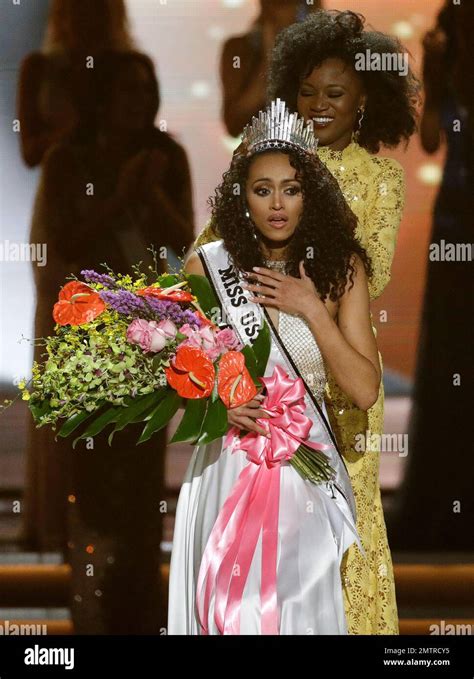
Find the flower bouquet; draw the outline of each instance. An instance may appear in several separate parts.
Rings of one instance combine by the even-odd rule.
[[[55,335],[37,340],[46,347],[44,363],[33,363],[32,380],[19,383],[23,399],[27,401],[37,426],[50,425],[63,438],[80,431],[73,443],[73,448],[79,439],[96,436],[107,427],[112,428],[108,438],[110,444],[115,433],[132,424],[145,424],[137,443],[142,443],[168,424],[180,407],[185,410],[172,442],[208,443],[227,433],[227,407],[237,406],[253,398],[257,392],[269,352],[269,331],[265,326],[253,347],[242,345],[231,328],[219,326],[213,319],[221,311],[206,277],[182,274],[155,274],[155,281],[135,267],[136,277],[117,274],[107,268],[107,274],[85,269],[81,273],[82,280],[74,278],[63,286],[53,310]]]
[[[185,411],[171,441],[206,444],[226,435],[226,445],[232,449],[259,450],[270,461],[273,447],[285,452],[284,457],[305,477],[316,483],[333,478],[334,473],[322,451],[326,447],[305,442],[312,424],[304,414],[304,389],[302,380],[291,380],[278,365],[272,377],[263,378],[270,351],[270,334],[266,322],[252,345],[242,345],[233,329],[222,325],[220,307],[207,278],[191,274],[154,274],[153,281],[136,266],[135,276],[116,274],[106,266],[107,273],[81,270],[82,281],[73,276],[61,289],[53,311],[55,335],[37,340],[46,348],[44,363],[34,362],[31,381],[21,381],[19,387],[38,427],[49,425],[63,438],[78,433],[73,442],[95,436],[110,427],[108,441],[111,446],[114,434],[133,424],[144,424],[137,444],[148,440],[167,425],[180,407]],[[267,437],[228,429],[227,409],[249,402],[263,386],[265,394],[261,407],[269,417],[257,419],[267,432]]]

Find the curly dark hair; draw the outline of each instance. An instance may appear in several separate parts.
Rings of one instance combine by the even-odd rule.
[[[294,24],[280,32],[276,39],[269,71],[267,96],[269,100],[279,97],[285,101],[291,110],[297,110],[297,96],[301,80],[308,76],[314,68],[328,58],[339,58],[354,68],[357,53],[385,54],[408,53],[398,39],[380,32],[364,30],[365,17],[352,11],[318,10],[304,21]],[[416,129],[417,108],[420,97],[420,82],[410,68],[405,78],[392,70],[371,70],[359,71],[367,97],[358,143],[374,154],[379,151],[381,145],[388,147],[396,147],[403,139],[407,142]]]
[[[372,276],[371,262],[366,252],[354,234],[357,219],[347,204],[336,180],[319,158],[293,148],[259,151],[248,157],[241,154],[235,155],[228,171],[224,173],[222,181],[208,201],[212,209],[212,217],[236,268],[241,271],[251,271],[253,266],[265,266],[262,248],[256,247],[255,228],[252,221],[244,215],[247,208],[245,190],[250,164],[255,157],[263,153],[283,153],[289,156],[290,163],[297,171],[302,186],[303,202],[303,213],[288,247],[287,273],[299,278],[299,262],[303,260],[307,275],[311,277],[323,302],[327,297],[336,302],[344,293],[348,279],[353,287],[354,259],[355,254],[361,258],[367,275]]]

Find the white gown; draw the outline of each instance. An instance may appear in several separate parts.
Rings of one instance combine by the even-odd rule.
[[[280,635],[347,634],[340,569],[343,554],[358,537],[346,500],[335,488],[335,494],[326,484],[316,485],[305,479],[287,462],[281,464],[281,487],[278,534],[277,573],[277,594],[280,622]],[[201,633],[196,611],[196,588],[201,560],[208,539],[220,510],[243,469],[249,463],[244,452],[223,450],[221,438],[210,444],[196,447],[186,473],[177,504],[169,583],[168,635],[197,635]],[[323,395],[325,380],[324,364],[313,335],[302,319],[279,312],[279,335],[292,359],[324,410]],[[261,533],[241,603],[240,635],[260,635],[260,575]],[[214,619],[214,598],[213,594],[209,612],[208,628],[210,634],[219,634]]]

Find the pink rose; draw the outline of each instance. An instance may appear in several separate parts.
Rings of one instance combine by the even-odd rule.
[[[130,343],[139,345],[144,351],[157,353],[163,349],[166,344],[166,336],[163,330],[159,328],[155,321],[147,321],[143,319],[134,319],[127,329],[126,337]]]
[[[212,361],[216,360],[222,353],[220,346],[217,344],[215,334],[211,328],[207,326],[197,329],[192,328],[189,324],[185,324],[178,330],[183,334],[187,336],[187,339],[182,342],[180,346],[192,346],[203,350]]]
[[[221,353],[216,341],[216,337],[214,331],[208,326],[204,326],[197,331],[201,338],[202,344],[202,348],[209,357],[213,360],[217,359]]]
[[[148,346],[150,331],[148,321],[141,319],[136,319],[128,326],[126,335],[127,339],[130,343],[139,345],[144,349],[146,344]]]
[[[222,347],[228,350],[235,351],[240,351],[243,347],[242,343],[240,342],[235,333],[231,328],[227,328],[217,332],[216,337],[217,343]]]
[[[172,321],[168,320],[163,320],[158,323],[158,328],[164,333],[167,338],[173,339],[176,335],[177,331],[177,327]]]
[[[182,334],[186,335],[187,337],[191,337],[195,331],[193,327],[188,323],[186,323],[179,328],[179,332]]]
[[[150,331],[150,344],[147,350],[156,353],[162,350],[166,344],[167,338],[166,334],[160,326],[156,321],[149,321]]]
[[[179,332],[189,338],[181,342],[179,346],[192,346],[201,350],[202,346],[202,341],[200,336],[198,332],[189,324],[185,324],[179,328]]]

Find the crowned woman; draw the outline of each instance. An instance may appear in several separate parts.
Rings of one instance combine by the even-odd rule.
[[[355,234],[371,259],[371,269],[368,284],[371,301],[377,299],[390,281],[391,269],[404,203],[405,184],[403,168],[395,159],[376,155],[382,146],[393,148],[409,140],[416,129],[416,108],[419,97],[419,84],[408,62],[406,49],[395,37],[364,27],[364,17],[351,11],[317,10],[302,22],[292,24],[278,35],[271,57],[268,81],[268,99],[281,98],[303,118],[314,122],[314,133],[318,140],[318,156],[334,177],[348,204],[357,218]],[[367,555],[367,561],[355,545],[348,550],[342,565],[345,607],[350,634],[398,634],[399,630],[392,561],[387,536],[379,482],[380,450],[361,451],[357,443],[369,431],[375,441],[383,432],[384,390],[382,381],[377,400],[369,410],[362,410],[342,388],[328,367],[325,398],[329,420],[348,469],[356,500],[358,532]],[[381,62],[396,55],[395,68],[374,70],[357,68],[357,59],[369,53]],[[198,246],[220,237],[219,226],[212,218],[195,241]]]
[[[376,402],[382,374],[370,317],[368,283],[372,265],[354,234],[355,219],[329,171],[318,158],[312,120],[306,123],[277,99],[244,129],[242,143],[209,204],[222,239],[201,246],[187,259],[186,272],[207,276],[219,302],[223,318],[245,345],[254,342],[263,326],[270,329],[270,352],[260,392],[245,404],[228,408],[228,436],[195,448],[179,496],[170,569],[168,634],[348,634],[340,566],[351,544],[365,556],[356,527],[356,508],[349,475],[328,421],[324,401],[327,368],[359,409],[367,410]],[[292,462],[296,440],[304,443],[314,456],[323,455],[332,474],[328,477],[308,478]]]

